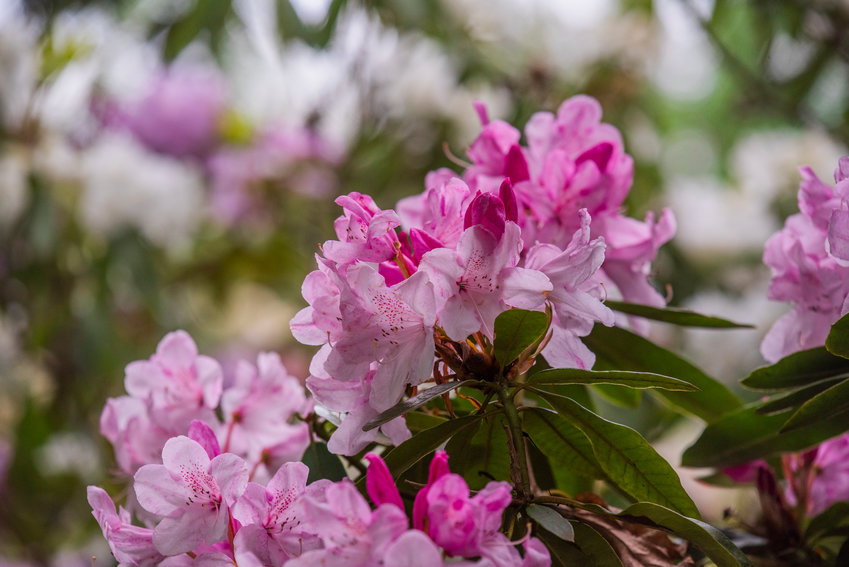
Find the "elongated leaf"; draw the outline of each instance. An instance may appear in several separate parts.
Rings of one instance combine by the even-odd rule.
[[[697,387],[683,380],[649,372],[619,371],[598,371],[578,369],[564,369],[545,370],[535,374],[528,379],[528,383],[535,386],[542,386],[568,384],[605,384],[623,386],[639,389],[654,388],[681,391],[698,391]]]
[[[496,317],[494,325],[495,338],[494,343],[494,351],[497,362],[503,367],[511,363],[528,347],[541,339],[547,331],[548,321],[547,315],[542,312],[519,309],[509,309]]]
[[[529,408],[522,413],[524,431],[536,445],[548,458],[552,465],[552,470],[559,485],[563,475],[578,475],[591,480],[605,480],[607,476],[597,463],[593,452],[592,445],[585,435],[568,421],[552,411],[542,408]]]
[[[600,566],[582,551],[576,544],[565,541],[555,536],[544,530],[538,530],[535,535],[548,549],[550,553],[552,561],[552,567],[573,567],[577,565],[584,567],[608,567],[606,566]],[[609,567],[615,567],[614,563]]]
[[[414,434],[419,432],[436,426],[446,422],[447,418],[442,417],[421,412],[410,412],[405,418],[407,426]]]
[[[479,431],[482,420],[477,420],[474,424],[469,427],[464,428],[452,437],[446,445],[445,449],[450,458],[450,467],[452,472],[465,476],[473,457],[473,440]]]
[[[563,515],[551,508],[546,506],[535,504],[531,504],[526,510],[529,517],[546,530],[560,539],[566,541],[574,541],[574,531],[572,525]]]
[[[320,479],[327,479],[336,482],[348,477],[338,456],[330,453],[327,448],[327,444],[320,442],[313,442],[307,448],[302,458],[302,462],[309,467],[309,475],[308,482],[313,482]]]
[[[840,318],[831,328],[826,340],[825,347],[832,354],[845,358],[849,358],[849,313]]]
[[[789,419],[782,428],[781,432],[790,432],[803,427],[815,425],[824,420],[845,417],[845,423],[849,424],[849,378],[835,384],[803,404]]]
[[[751,390],[767,391],[779,391],[807,386],[825,379],[849,373],[849,361],[831,354],[823,346],[794,353],[780,360],[774,364],[756,369],[740,383]]]
[[[679,378],[699,388],[699,392],[680,392],[659,390],[657,394],[679,408],[709,422],[742,405],[740,401],[728,388],[685,360],[640,336],[623,329],[615,327],[610,328],[597,324],[590,335],[583,339],[585,343],[598,357],[594,368],[598,370],[627,370],[641,372],[654,372]]]
[[[474,426],[485,414],[467,416],[445,422],[435,427],[422,431],[388,452],[383,458],[395,478],[397,478],[420,460],[433,451],[453,436],[461,432],[468,427]]]
[[[465,479],[472,490],[480,490],[493,479],[510,479],[510,456],[509,456],[507,435],[505,430],[506,420],[502,412],[486,416],[481,422],[480,427],[472,440],[468,450]]]
[[[753,328],[753,325],[737,323],[718,317],[703,315],[693,311],[679,308],[660,308],[637,304],[608,300],[604,303],[612,309],[620,312],[645,318],[670,323],[680,326],[718,328]]]
[[[630,428],[608,421],[584,408],[572,400],[552,393],[537,390],[538,394],[555,409],[560,416],[568,420],[585,434],[592,444],[594,454],[600,467],[617,487],[637,500],[645,500],[673,508],[686,515],[699,517],[698,509],[684,490],[675,471],[652,447],[639,433]]]
[[[623,565],[621,560],[609,542],[590,525],[580,522],[575,522],[574,526],[575,540],[582,552],[590,557],[593,565],[608,567],[620,567]]]
[[[363,431],[368,431],[426,404],[433,399],[445,393],[460,387],[469,385],[477,381],[472,380],[459,381],[449,382],[433,386],[421,392],[415,396],[399,403],[383,412],[379,415],[368,422],[363,427]]]
[[[787,393],[783,395],[773,397],[756,410],[759,414],[770,415],[787,411],[797,408],[818,394],[826,390],[838,382],[846,379],[837,377],[820,381],[808,386]]]
[[[658,527],[664,528],[689,541],[695,545],[719,567],[744,567],[752,565],[749,559],[720,530],[702,521],[684,516],[673,510],[653,503],[641,502],[630,506],[617,515],[621,517],[645,518]]]
[[[632,409],[637,408],[642,400],[642,391],[637,389],[625,388],[619,386],[607,385],[596,385],[592,388],[609,401],[619,406]]]
[[[743,463],[782,452],[797,451],[810,447],[844,432],[846,428],[846,421],[839,419],[828,419],[811,426],[784,433],[779,432],[787,419],[785,414],[769,415],[761,415],[756,412],[761,404],[757,403],[737,409],[706,427],[697,441],[686,450],[682,457],[682,465],[694,467],[724,467]]]
[[[812,542],[822,536],[827,535],[829,531],[835,528],[849,524],[849,502],[845,501],[840,501],[835,503],[811,520],[805,532],[805,541]]]

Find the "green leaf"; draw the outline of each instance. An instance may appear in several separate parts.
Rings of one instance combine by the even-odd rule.
[[[751,390],[767,391],[778,391],[810,385],[825,379],[849,373],[849,361],[831,354],[823,346],[794,353],[771,365],[762,367],[755,370],[740,383]]]
[[[696,312],[684,309],[667,307],[661,308],[638,304],[607,300],[604,304],[612,309],[620,312],[645,318],[670,323],[680,326],[718,328],[753,328],[753,325],[737,323],[717,317],[703,315]]]
[[[653,503],[641,502],[632,505],[621,512],[617,516],[637,519],[645,518],[656,526],[669,530],[694,544],[719,567],[738,567],[751,565],[749,559],[720,530],[702,521],[682,515],[675,511]]]
[[[838,501],[833,504],[823,512],[811,519],[805,531],[804,539],[808,542],[812,542],[823,536],[827,536],[831,529],[849,524],[849,502],[845,501]]]
[[[685,451],[682,457],[682,465],[692,467],[723,467],[739,464],[783,452],[800,451],[844,432],[846,428],[846,419],[828,419],[809,427],[805,427],[789,432],[779,432],[787,419],[785,414],[769,415],[761,415],[756,412],[761,404],[757,403],[737,409],[716,421],[707,425],[698,440]]]
[[[575,540],[582,552],[589,556],[593,565],[605,567],[620,567],[623,565],[621,560],[612,546],[601,534],[588,524],[581,522],[574,523]]]
[[[837,322],[833,324],[829,333],[826,339],[825,348],[831,353],[840,357],[849,359],[849,313],[840,318]]]
[[[550,507],[536,504],[532,504],[525,509],[529,517],[546,530],[560,539],[566,541],[574,542],[574,531],[570,522],[562,515]]]
[[[482,420],[480,429],[476,433],[469,448],[467,458],[462,460],[467,468],[464,477],[472,490],[482,489],[491,479],[510,479],[510,461],[507,436],[505,429],[506,421],[504,414],[500,412],[494,412]]]
[[[309,473],[308,482],[313,482],[320,479],[327,479],[336,482],[348,477],[338,456],[330,453],[325,443],[317,442],[313,442],[307,448],[302,458],[302,462],[309,467]]]
[[[405,419],[407,427],[411,430],[412,433],[417,433],[426,429],[430,429],[448,421],[446,418],[421,412],[413,412],[406,415]]]
[[[789,432],[808,426],[816,425],[823,420],[834,419],[842,417],[846,419],[844,423],[849,424],[849,379],[845,379],[825,390],[803,404],[788,420],[782,427],[781,432]]]
[[[552,466],[552,470],[559,485],[562,484],[562,476],[578,475],[591,480],[605,480],[607,476],[597,463],[593,452],[592,445],[585,435],[568,421],[555,413],[543,408],[529,408],[522,412],[523,429],[534,443],[548,458]]]
[[[426,404],[433,399],[445,393],[460,387],[469,385],[475,382],[474,380],[466,380],[462,381],[454,381],[436,385],[425,390],[413,397],[403,401],[386,410],[368,422],[362,427],[363,431],[368,431]]]
[[[729,411],[742,405],[740,401],[728,388],[685,360],[644,338],[629,331],[615,327],[606,327],[597,323],[590,335],[583,339],[585,343],[597,356],[595,370],[627,370],[641,372],[651,372],[679,378],[699,388],[699,392],[680,392],[660,390],[656,393],[677,407],[708,422],[715,420]]]
[[[624,388],[618,386],[606,385],[596,385],[592,388],[609,401],[619,406],[632,409],[637,408],[642,400],[642,392],[636,389]]]
[[[779,396],[772,397],[756,410],[759,414],[770,415],[787,411],[791,409],[797,408],[818,394],[826,390],[836,383],[846,378],[835,377],[817,382],[809,386],[798,389]]]
[[[471,426],[463,429],[452,437],[446,445],[445,449],[450,458],[451,471],[464,476],[473,459],[473,441],[479,430],[483,420],[478,420]]]
[[[582,552],[582,551],[577,545],[563,540],[555,536],[544,530],[541,530],[534,534],[548,549],[550,553],[552,561],[552,567],[572,567],[579,565],[589,567],[599,567],[592,559]],[[616,566],[612,563],[610,567]]]
[[[630,428],[608,421],[584,408],[573,400],[537,389],[538,394],[556,410],[558,414],[584,433],[592,444],[593,452],[600,467],[615,486],[637,500],[646,500],[670,507],[690,516],[699,517],[698,509],[684,490],[675,471],[652,447],[639,433]]]
[[[457,419],[447,421],[435,427],[422,431],[388,452],[383,457],[394,478],[397,478],[420,460],[435,450],[447,440],[460,433],[466,428],[474,426],[485,414],[461,417]]]
[[[518,309],[509,309],[496,317],[494,325],[495,338],[494,343],[494,356],[502,368],[516,360],[518,356],[529,347],[543,338],[548,328],[548,316],[543,312]]]
[[[697,387],[683,380],[649,372],[621,371],[598,371],[578,369],[547,369],[537,373],[527,380],[528,385],[541,386],[571,384],[588,384],[592,385],[603,384],[622,386],[639,389],[653,388],[680,391],[698,391]]]

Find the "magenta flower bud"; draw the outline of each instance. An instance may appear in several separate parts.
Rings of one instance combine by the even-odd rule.
[[[520,146],[514,143],[510,148],[505,158],[505,175],[514,183],[530,180],[530,175],[528,165],[525,157]]]
[[[499,197],[504,205],[506,220],[514,222],[518,222],[518,207],[515,194],[512,187],[511,179],[508,177],[503,180],[499,189]]]
[[[388,469],[382,458],[373,453],[369,453],[364,456],[369,462],[366,481],[366,485],[369,496],[376,506],[384,504],[391,504],[396,506],[403,511],[404,507],[400,494]]]
[[[448,462],[448,454],[443,450],[437,451],[430,464],[428,482],[419,492],[414,500],[413,515],[413,528],[427,532],[425,523],[428,508],[427,499],[427,495],[430,488],[434,483],[442,477],[450,473]]]
[[[500,198],[490,193],[483,193],[476,196],[469,206],[466,212],[464,222],[464,228],[468,229],[470,226],[480,225],[488,231],[499,241],[503,235],[506,221],[505,208]]]

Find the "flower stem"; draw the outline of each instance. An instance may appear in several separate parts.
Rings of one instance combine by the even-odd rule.
[[[499,388],[498,393],[499,399],[503,406],[508,424],[508,436],[511,464],[511,474],[519,499],[526,500],[531,496],[529,471],[528,470],[527,453],[518,412],[513,399],[506,393],[505,389]]]

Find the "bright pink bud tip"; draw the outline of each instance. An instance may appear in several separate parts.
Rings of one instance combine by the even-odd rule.
[[[383,459],[377,455],[370,453],[365,455],[366,460],[370,461],[367,473],[366,486],[369,496],[376,506],[384,504],[392,504],[398,507],[399,509],[404,510],[403,502],[392,477]]]
[[[499,189],[499,197],[503,204],[505,211],[505,216],[508,221],[518,222],[518,207],[514,191],[512,187],[511,178],[509,177],[503,180]]]
[[[466,212],[464,222],[464,228],[468,228],[476,225],[480,225],[494,235],[498,241],[504,233],[506,218],[504,204],[498,196],[490,193],[483,193],[476,196],[469,206]]]
[[[489,119],[487,110],[485,104],[481,101],[473,101],[473,106],[480,119],[482,126],[489,124]]]

